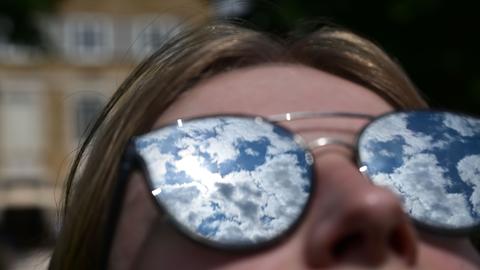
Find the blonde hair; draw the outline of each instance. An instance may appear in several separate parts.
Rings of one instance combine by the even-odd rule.
[[[291,41],[279,40],[255,31],[232,25],[215,23],[177,35],[133,71],[110,100],[78,154],[66,183],[64,206],[63,226],[51,260],[50,269],[102,269],[102,241],[108,230],[105,225],[118,175],[118,169],[125,146],[131,137],[148,131],[157,117],[182,93],[200,81],[228,70],[267,63],[293,63],[306,65],[331,73],[367,87],[382,97],[396,108],[417,108],[426,106],[425,102],[400,66],[375,44],[346,30],[332,27],[324,27],[304,38]]]

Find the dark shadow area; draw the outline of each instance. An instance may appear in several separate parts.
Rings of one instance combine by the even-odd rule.
[[[9,269],[9,265],[14,262],[20,257],[33,253],[37,250],[44,250],[50,248],[54,243],[53,233],[43,210],[39,208],[12,208],[3,211],[0,226],[0,269]]]
[[[294,30],[305,32],[326,21],[335,23],[348,28],[381,44],[383,48],[401,63],[414,82],[425,95],[431,106],[480,114],[480,72],[478,48],[480,47],[480,31],[477,27],[480,22],[478,14],[480,1],[435,1],[429,0],[407,1],[392,0],[386,1],[371,1],[367,3],[360,1],[338,0],[312,1],[278,0],[280,1],[253,1],[250,12],[242,18],[248,24],[265,31],[283,35]]]

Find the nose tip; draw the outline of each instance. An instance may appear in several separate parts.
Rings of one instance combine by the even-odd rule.
[[[319,189],[329,184],[324,182],[332,181],[337,183],[336,187],[328,190],[319,191],[319,199],[313,202],[312,210],[318,212],[311,227],[306,253],[309,264],[316,267],[330,267],[343,264],[358,264],[366,266],[379,266],[390,256],[395,256],[409,265],[415,264],[417,249],[417,242],[414,230],[409,219],[403,211],[399,200],[394,194],[384,188],[373,186],[361,175],[352,163],[348,169],[344,165],[341,173],[330,173],[328,180],[320,179]],[[332,172],[333,164],[328,170]],[[328,198],[322,201],[322,197]],[[340,180],[342,184],[338,184]]]

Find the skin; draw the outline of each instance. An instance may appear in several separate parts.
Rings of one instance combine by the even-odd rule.
[[[359,171],[353,160],[351,151],[344,148],[328,146],[314,150],[317,188],[309,209],[298,227],[283,241],[271,247],[251,252],[231,253],[210,248],[194,242],[180,233],[167,221],[155,205],[147,189],[142,175],[138,171],[132,174],[111,252],[110,269],[324,269],[477,269],[480,264],[479,256],[466,238],[449,238],[427,234],[416,229],[402,210],[399,200],[389,191],[372,185]],[[184,94],[164,113],[160,116],[152,129],[157,128],[181,118],[214,114],[240,113],[266,116],[280,113],[300,111],[330,111],[357,112],[379,115],[393,110],[392,106],[368,89],[338,77],[305,66],[276,64],[235,70],[214,77],[199,84]],[[357,133],[366,124],[365,120],[339,119],[290,121],[284,125],[308,141],[323,136],[329,136],[353,142]]]

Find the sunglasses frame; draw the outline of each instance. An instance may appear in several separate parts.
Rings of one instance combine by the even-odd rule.
[[[174,123],[164,125],[141,135],[132,137],[128,143],[120,163],[118,174],[118,182],[114,189],[109,215],[106,224],[106,235],[104,249],[105,266],[107,266],[110,250],[116,230],[120,212],[122,208],[125,191],[130,174],[135,171],[140,171],[145,178],[145,182],[151,195],[149,196],[158,209],[181,235],[194,242],[210,248],[243,253],[250,253],[273,246],[287,238],[300,225],[309,209],[312,199],[317,191],[315,175],[315,157],[313,153],[315,147],[321,147],[325,145],[338,145],[346,147],[352,150],[354,155],[354,161],[363,176],[367,178],[372,185],[376,185],[366,173],[359,169],[363,166],[360,162],[358,144],[362,136],[372,123],[393,114],[419,112],[433,112],[452,113],[459,116],[479,118],[473,115],[443,110],[418,109],[410,110],[392,111],[376,116],[361,113],[341,112],[299,112],[278,114],[266,117],[244,114],[214,114],[182,119],[185,122],[201,119],[227,117],[247,118],[256,121],[260,120],[266,122],[291,134],[293,139],[306,154],[311,154],[314,163],[309,164],[311,191],[302,211],[296,220],[282,233],[264,242],[244,245],[229,245],[221,244],[203,237],[196,235],[179,222],[166,209],[155,197],[151,192],[154,188],[152,184],[152,180],[145,161],[135,148],[134,143],[137,138],[167,127],[178,125]],[[358,132],[355,136],[355,143],[351,144],[328,137],[322,137],[318,139],[325,139],[324,143],[318,143],[313,148],[299,135],[282,125],[281,123],[296,120],[326,118],[356,118],[370,120]],[[455,237],[467,235],[480,229],[480,224],[463,229],[446,229],[427,224],[418,220],[409,213],[405,213],[417,228],[424,231]]]

